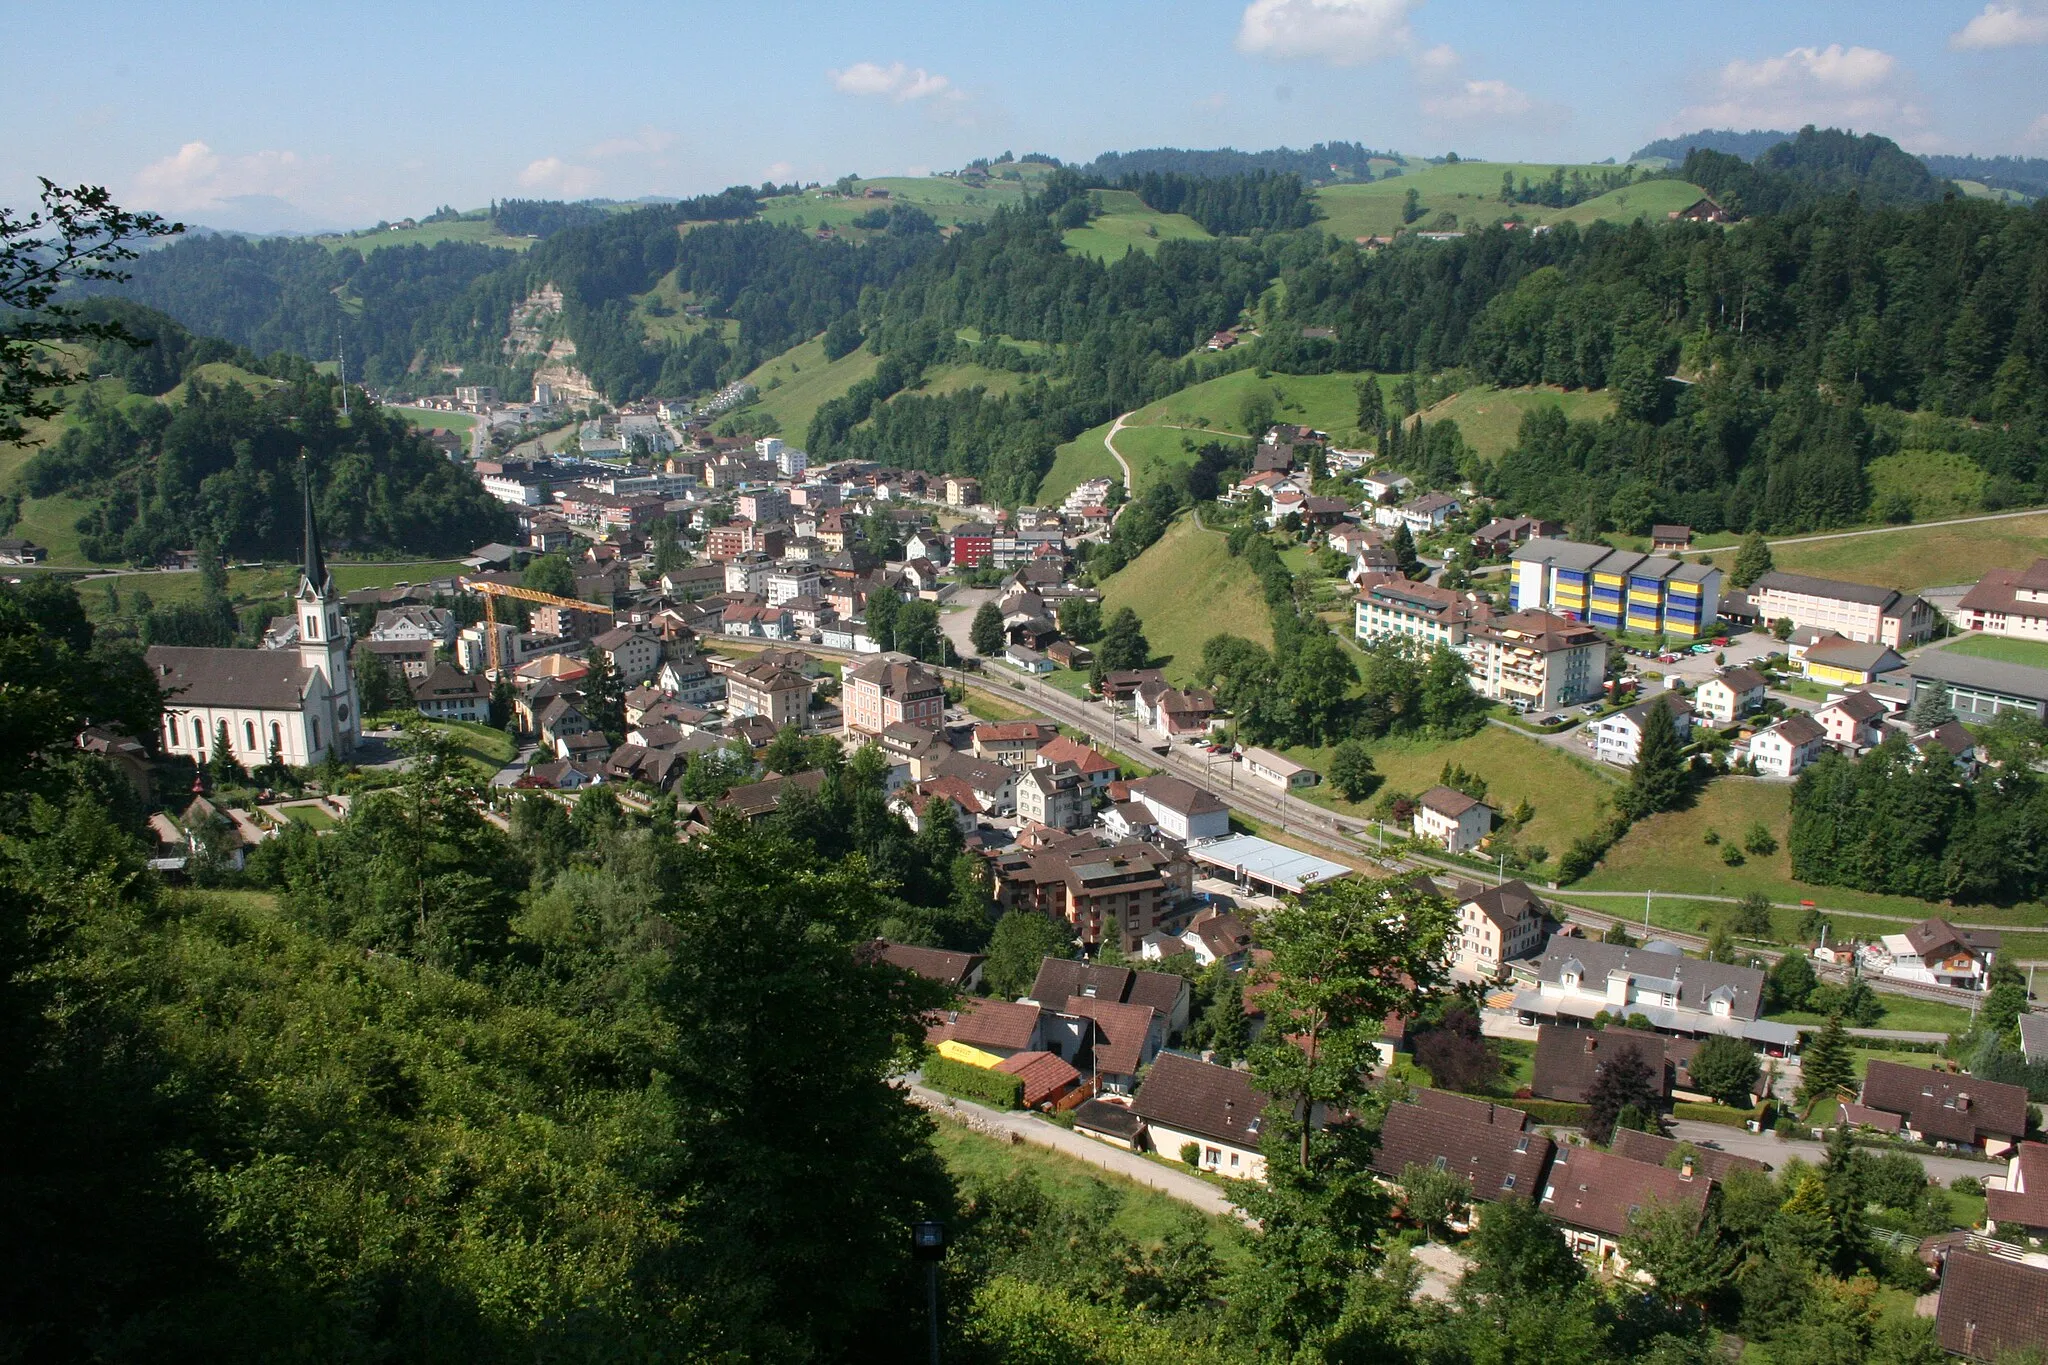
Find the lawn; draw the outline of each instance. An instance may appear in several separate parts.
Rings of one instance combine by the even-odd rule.
[[[966,709],[980,720],[991,722],[1003,722],[1028,718],[1034,715],[1032,711],[977,688],[969,688],[964,703]]]
[[[210,362],[194,368],[183,383],[171,390],[164,401],[174,404],[183,402],[190,387],[195,382],[202,382],[217,389],[236,383],[258,396],[286,387],[284,381],[256,374],[241,367],[227,362]]]
[[[826,361],[821,338],[799,345],[764,363],[746,378],[760,391],[758,400],[743,411],[751,415],[760,414],[775,416],[785,439],[796,445],[805,441],[812,418],[822,403],[844,395],[853,385],[873,374],[880,358],[862,346],[835,361]]]
[[[494,774],[512,762],[517,752],[517,745],[506,732],[484,724],[460,721],[431,722],[451,740],[458,754]]]
[[[1414,739],[1386,739],[1371,745],[1375,765],[1385,780],[1384,789],[1415,795],[1437,784],[1445,764],[1459,765],[1488,782],[1487,802],[1498,810],[1510,810],[1526,799],[1533,815],[1520,838],[1522,845],[1543,844],[1554,861],[1578,834],[1602,818],[1602,807],[1616,789],[1612,780],[1590,764],[1553,746],[1492,725],[1471,736],[1450,742]],[[1364,817],[1378,799],[1378,794],[1361,804],[1346,803],[1332,788],[1320,787],[1311,790],[1308,798],[1331,809]],[[1327,771],[1328,749],[1297,748],[1286,750],[1289,757]]]
[[[1212,234],[1187,215],[1159,213],[1146,206],[1134,191],[1098,190],[1091,195],[1104,211],[1086,227],[1064,231],[1063,241],[1069,251],[1087,254],[1110,263],[1134,248],[1152,255],[1162,240],[1209,240]]]
[[[1223,534],[1198,527],[1192,517],[1183,516],[1147,551],[1103,584],[1105,618],[1128,606],[1139,616],[1156,660],[1164,657],[1166,673],[1177,683],[1193,680],[1204,641],[1220,631],[1231,631],[1270,647],[1272,640],[1269,614],[1252,573],[1242,560],[1230,557]]]
[[[1122,1197],[1114,1226],[1146,1247],[1158,1246],[1191,1210],[1188,1206],[1166,1195],[1034,1143],[1006,1144],[976,1133],[959,1124],[939,1119],[934,1124],[933,1147],[955,1179],[993,1182],[1017,1172],[1034,1175],[1047,1197],[1063,1203],[1080,1204],[1112,1192]],[[1214,1215],[1200,1215],[1210,1230],[1210,1245],[1227,1265],[1242,1258],[1242,1245],[1230,1220]]]
[[[1780,570],[1910,590],[1974,582],[1993,568],[2021,569],[2048,551],[2048,513],[1948,526],[1902,527],[1843,538],[1772,543],[1774,565]],[[1713,560],[1725,570],[1733,567],[1733,550],[1717,553]]]
[[[1547,178],[1554,166],[1522,163],[1464,162],[1455,165],[1411,166],[1401,176],[1370,182],[1325,186],[1314,192],[1325,213],[1324,229],[1347,240],[1370,235],[1388,236],[1401,231],[1405,195],[1410,188],[1418,192],[1422,216],[1410,228],[1433,228],[1440,213],[1456,214],[1459,229],[1476,230],[1504,220],[1523,223],[1615,221],[1624,222],[1644,217],[1657,221],[1695,201],[1702,193],[1697,187],[1675,180],[1643,182],[1593,198],[1566,210],[1500,202],[1499,192],[1504,171],[1534,182]],[[1613,166],[1567,166],[1592,178],[1613,171]]]
[[[1982,492],[1987,477],[1982,467],[1962,453],[1913,449],[1874,459],[1866,467],[1872,494],[1872,505],[1881,507],[1900,494],[1910,502],[1915,520],[1923,521],[1970,515],[1982,511]]]
[[[1962,1007],[1929,1000],[1881,992],[1879,996],[1885,1007],[1884,1015],[1874,1027],[1889,1029],[1943,1033],[1964,1031],[1971,1023],[1970,1011]],[[1818,1026],[1826,1022],[1825,1016],[1805,1011],[1790,1011],[1768,1015],[1772,1019],[1786,1024]]]
[[[443,241],[469,242],[521,252],[535,243],[537,239],[500,233],[487,216],[426,224],[410,229],[373,230],[350,234],[328,234],[313,239],[329,250],[353,249],[365,255],[381,247],[416,245],[430,246]]]
[[[287,806],[283,808],[285,814],[294,821],[305,825],[316,832],[326,831],[334,828],[337,822],[323,807],[308,804]]]
[[[1058,506],[1075,487],[1094,478],[1119,479],[1122,473],[1102,442],[1110,427],[1110,423],[1082,432],[1074,440],[1057,447],[1053,462],[1043,480],[1037,495],[1038,504],[1050,506]]]
[[[466,435],[476,424],[476,418],[470,414],[450,412],[399,405],[386,405],[385,411],[423,428],[445,430]]]
[[[2048,643],[1982,634],[1971,634],[1943,646],[1948,652],[1986,658],[2011,663],[2043,668],[2048,668]]]
[[[1218,439],[1199,432],[1188,432],[1168,427],[1127,426],[1115,438],[1116,448],[1130,466],[1136,492],[1141,493],[1173,469],[1191,467],[1196,459],[1196,451],[1187,447]]]
[[[1568,420],[1599,420],[1613,413],[1616,400],[1610,390],[1566,390],[1550,386],[1503,389],[1484,384],[1461,392],[1427,410],[1425,420],[1431,423],[1449,418],[1455,420],[1464,439],[1484,457],[1494,460],[1515,444],[1524,415],[1545,407],[1560,407]]]
[[[1355,371],[1301,376],[1270,374],[1261,379],[1255,369],[1238,370],[1182,389],[1150,404],[1133,414],[1128,426],[1180,426],[1244,435],[1240,416],[1247,398],[1261,394],[1272,402],[1275,420],[1298,424],[1329,432],[1340,446],[1357,440],[1357,386],[1373,376]],[[1390,391],[1396,376],[1379,376],[1383,389]],[[1205,437],[1194,431],[1198,444]]]
[[[10,534],[43,546],[48,553],[48,563],[53,566],[62,565],[81,566],[88,563],[82,550],[76,522],[89,508],[84,500],[66,494],[42,498],[25,498],[21,501],[19,516]]]
[[[926,371],[917,386],[907,391],[932,396],[941,396],[977,387],[984,389],[990,397],[1000,397],[1016,392],[1028,382],[1028,376],[1014,371],[994,370],[971,362],[936,366]]]

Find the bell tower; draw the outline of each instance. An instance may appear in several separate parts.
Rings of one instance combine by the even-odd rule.
[[[303,564],[296,596],[301,664],[321,674],[327,698],[318,702],[308,698],[309,753],[331,744],[344,754],[352,750],[361,731],[358,701],[349,659],[349,626],[321,549],[310,482],[310,468],[302,452],[301,462],[303,509]]]

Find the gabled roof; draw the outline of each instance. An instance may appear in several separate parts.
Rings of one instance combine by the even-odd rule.
[[[1710,681],[1718,681],[1739,695],[1766,687],[1767,681],[1759,671],[1743,666],[1728,666],[1719,670]]]
[[[1531,915],[1543,915],[1545,906],[1523,880],[1515,879],[1495,887],[1485,888],[1463,900],[1460,905],[1470,905],[1477,909],[1505,933]]]
[[[1944,1351],[1978,1360],[1992,1360],[2015,1352],[2048,1350],[2048,1269],[2011,1261],[1958,1247],[1945,1258],[1936,1315],[1937,1338]]]
[[[1449,819],[1457,820],[1476,807],[1482,807],[1484,803],[1460,790],[1439,785],[1426,790],[1416,799],[1421,806]]]
[[[1018,1076],[1023,1082],[1021,1101],[1026,1108],[1034,1108],[1078,1084],[1080,1080],[1080,1073],[1056,1053],[1045,1051],[1030,1051],[1013,1054],[992,1069],[1002,1073]]]
[[[1132,1110],[1149,1122],[1251,1150],[1258,1146],[1263,1112],[1270,1100],[1252,1087],[1250,1073],[1218,1066],[1169,1052],[1156,1058],[1135,1098]]]
[[[924,978],[958,989],[962,987],[975,969],[986,960],[985,955],[894,943],[878,939],[864,946],[863,951],[867,960],[880,960]]]
[[[1759,576],[1751,586],[1751,593],[1774,591],[1790,594],[1833,599],[1888,609],[1901,599],[1902,593],[1893,589],[1778,571],[1772,571]]]
[[[2028,1098],[2024,1087],[1874,1059],[1868,1065],[1860,1102],[1869,1107],[1905,1116],[1913,1128],[1929,1138],[1973,1144],[1988,1136],[2016,1141],[2026,1133]]]
[[[1028,1050],[1036,1037],[1042,1013],[1038,1006],[990,999],[963,1000],[956,1009],[935,1013],[927,1030],[927,1043],[949,1040],[973,1046],[1000,1047],[1017,1051]]]
[[[1815,743],[1825,738],[1825,730],[1805,713],[1796,713],[1767,728],[1763,733],[1774,734],[1795,748]]]
[[[170,706],[208,706],[297,711],[317,672],[301,663],[297,651],[165,646],[149,646],[145,658]]]
[[[1070,764],[1086,776],[1101,772],[1118,772],[1118,765],[1091,748],[1065,736],[1059,736],[1045,742],[1039,749],[1039,758],[1043,761]]]
[[[1410,1164],[1440,1170],[1467,1179],[1475,1200],[1536,1199],[1542,1192],[1542,1176],[1554,1145],[1549,1137],[1440,1107],[1403,1103],[1390,1106],[1383,1122],[1379,1145],[1374,1155],[1373,1170],[1396,1181]]]
[[[1409,1102],[1422,1108],[1447,1113],[1467,1121],[1483,1123],[1519,1132],[1527,1127],[1527,1113],[1519,1109],[1428,1087],[1418,1087],[1413,1092]]]
[[[1616,1129],[1609,1151],[1629,1160],[1670,1169],[1667,1162],[1684,1147],[1689,1145],[1670,1138],[1630,1129]],[[1741,1169],[1762,1173],[1771,1169],[1767,1163],[1713,1148],[1693,1147],[1695,1172],[1716,1180],[1724,1180],[1730,1170]]]
[[[1127,783],[1131,795],[1185,816],[1209,814],[1227,810],[1227,806],[1213,794],[1180,778],[1163,774]]]
[[[1616,1027],[1597,1030],[1544,1024],[1539,1027],[1531,1090],[1538,1097],[1583,1104],[1606,1067],[1626,1052],[1634,1049],[1648,1065],[1653,1092],[1660,1096],[1669,1094],[1669,1076],[1666,1064],[1664,1036],[1655,1033]]]
[[[1094,1045],[1094,1069],[1098,1075],[1135,1075],[1143,1064],[1146,1045],[1153,1029],[1156,1013],[1151,1007],[1080,996],[1070,996],[1059,1010],[1063,1013],[1093,1019],[1099,1036]]]
[[[2021,1189],[1986,1189],[1987,1216],[1995,1222],[2013,1224],[2023,1228],[2048,1228],[2048,1144],[2030,1141],[2021,1143],[2015,1156],[2019,1169]]]
[[[1857,722],[1866,722],[1880,718],[1887,714],[1887,708],[1876,698],[1865,692],[1850,692],[1823,706],[1819,712],[1837,711]]]
[[[1711,1179],[1697,1173],[1688,1181],[1680,1173],[1588,1147],[1558,1147],[1540,1207],[1566,1225],[1618,1238],[1627,1235],[1634,1217],[1655,1204],[1689,1209],[1696,1219],[1703,1215],[1712,1185]]]

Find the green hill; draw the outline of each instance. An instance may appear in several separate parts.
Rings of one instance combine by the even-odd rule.
[[[833,362],[825,359],[822,339],[813,339],[775,357],[745,377],[761,391],[758,401],[747,408],[747,413],[771,415],[779,422],[784,438],[801,444],[817,409],[828,400],[842,396],[855,384],[873,374],[880,357],[861,347]]]
[[[1127,605],[1139,616],[1156,658],[1164,656],[1167,675],[1176,681],[1191,681],[1204,641],[1224,629],[1271,646],[1270,617],[1252,573],[1243,560],[1229,556],[1224,534],[1199,527],[1191,516],[1184,516],[1135,560],[1102,584],[1105,616]]]
[[[397,228],[321,235],[312,240],[331,251],[353,249],[365,255],[382,247],[416,245],[429,246],[448,241],[472,243],[515,251],[523,251],[536,243],[537,238],[503,234],[487,216],[418,225],[411,229]]]
[[[1497,458],[1515,443],[1523,415],[1545,406],[1560,406],[1568,420],[1597,420],[1613,414],[1616,399],[1610,390],[1565,390],[1551,386],[1502,389],[1486,384],[1464,390],[1424,411],[1424,421],[1455,420],[1464,439],[1487,459]]]
[[[1399,176],[1365,183],[1324,186],[1314,193],[1325,214],[1324,228],[1345,239],[1393,235],[1405,226],[1418,229],[1434,228],[1442,214],[1456,215],[1458,229],[1479,229],[1504,220],[1535,224],[1559,222],[1630,221],[1644,216],[1660,222],[1668,213],[1693,203],[1702,193],[1697,187],[1675,180],[1645,181],[1599,195],[1567,209],[1501,202],[1502,175],[1512,173],[1517,181],[1542,182],[1559,168],[1552,164],[1478,162],[1409,169]],[[1612,165],[1564,165],[1567,177],[1575,171],[1592,182],[1617,171]],[[1411,225],[1402,222],[1406,194],[1411,188],[1418,192],[1421,215]]]
[[[1146,206],[1135,192],[1123,190],[1101,190],[1092,192],[1090,197],[1102,206],[1102,212],[1087,227],[1067,230],[1062,236],[1067,248],[1108,262],[1116,260],[1134,247],[1151,255],[1164,240],[1207,240],[1212,234],[1186,215],[1160,213]]]

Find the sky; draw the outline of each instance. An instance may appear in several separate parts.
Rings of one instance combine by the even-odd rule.
[[[0,203],[28,205],[41,177],[109,186],[120,202],[209,226],[268,231],[357,226],[508,197],[692,195],[732,184],[932,172],[1011,150],[1085,161],[1104,151],[1164,145],[1253,149],[1339,139],[1411,153],[1554,162],[1623,158],[1652,138],[1710,127],[1793,129],[1807,122],[1885,133],[1913,151],[2048,156],[2048,0],[1720,0],[1710,5],[1617,0],[1066,0],[658,3],[250,3],[106,0],[79,24],[62,7],[12,27],[0,113]]]

